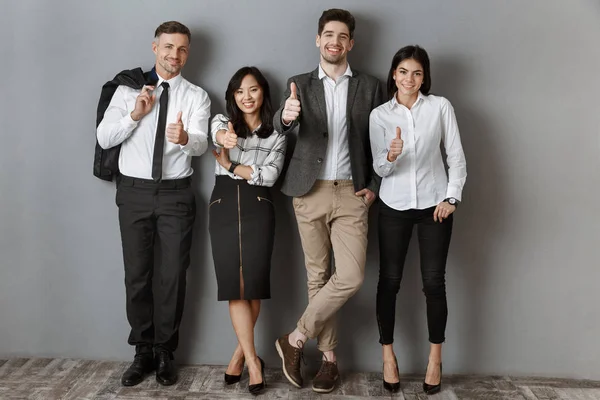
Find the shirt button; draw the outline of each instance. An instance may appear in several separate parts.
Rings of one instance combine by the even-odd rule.
[[[323,159],[322,158],[318,158],[317,161],[318,163],[322,163]]]

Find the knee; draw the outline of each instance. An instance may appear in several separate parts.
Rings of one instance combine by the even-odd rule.
[[[423,290],[424,294],[428,297],[437,297],[446,295],[445,279],[443,275],[441,276],[437,276],[428,278],[423,280]]]
[[[378,284],[378,293],[392,293],[397,294],[399,290],[401,282],[401,277],[382,274],[380,274]]]
[[[354,271],[351,273],[337,274],[337,284],[340,288],[348,293],[348,297],[353,296],[361,287],[364,281],[364,271]]]
[[[307,280],[307,286],[309,294],[312,293],[316,293],[322,289],[322,288],[326,283],[327,282],[317,281],[313,281],[309,280],[308,282]]]

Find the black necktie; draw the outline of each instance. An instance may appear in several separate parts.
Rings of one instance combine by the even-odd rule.
[[[159,114],[154,147],[152,167],[152,179],[156,182],[160,182],[162,178],[162,168],[165,137],[166,122],[169,93],[169,83],[164,81],[161,85],[163,89],[159,102]]]

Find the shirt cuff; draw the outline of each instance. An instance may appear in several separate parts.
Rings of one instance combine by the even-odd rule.
[[[448,186],[446,194],[446,198],[454,198],[458,200],[458,201],[462,201],[462,191],[459,189],[455,187]]]
[[[260,168],[257,168],[256,165],[247,165],[252,169],[252,173],[250,174],[250,178],[247,182],[250,184],[256,184],[258,179],[260,175]]]
[[[190,152],[194,150],[198,150],[200,145],[198,141],[192,139],[192,135],[188,134],[188,142],[184,145],[179,145],[181,150],[185,152]]]
[[[393,169],[398,158],[393,162],[390,162],[387,158],[387,152],[382,158],[378,164],[379,170],[385,175],[389,174],[392,170]]]
[[[139,121],[132,120],[131,113],[127,113],[121,120],[121,123],[124,128],[128,130],[133,130],[139,123]]]

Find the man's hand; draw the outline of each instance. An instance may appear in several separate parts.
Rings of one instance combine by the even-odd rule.
[[[370,190],[366,188],[365,188],[354,194],[357,196],[362,196],[365,198],[367,206],[370,206],[372,203],[376,198],[376,194]]]
[[[301,111],[301,107],[300,102],[297,97],[297,89],[296,85],[293,81],[290,85],[290,89],[291,93],[287,100],[286,100],[282,114],[282,122],[286,125],[290,124],[297,119]]]
[[[188,141],[188,135],[183,126],[182,119],[182,113],[183,112],[179,111],[176,122],[168,124],[166,131],[166,137],[168,141],[175,144],[186,145]]]
[[[156,98],[155,94],[150,95],[150,91],[154,90],[155,86],[148,86],[144,85],[142,89],[140,94],[137,96],[134,110],[131,112],[130,116],[134,121],[138,121],[146,115],[152,110]]]

